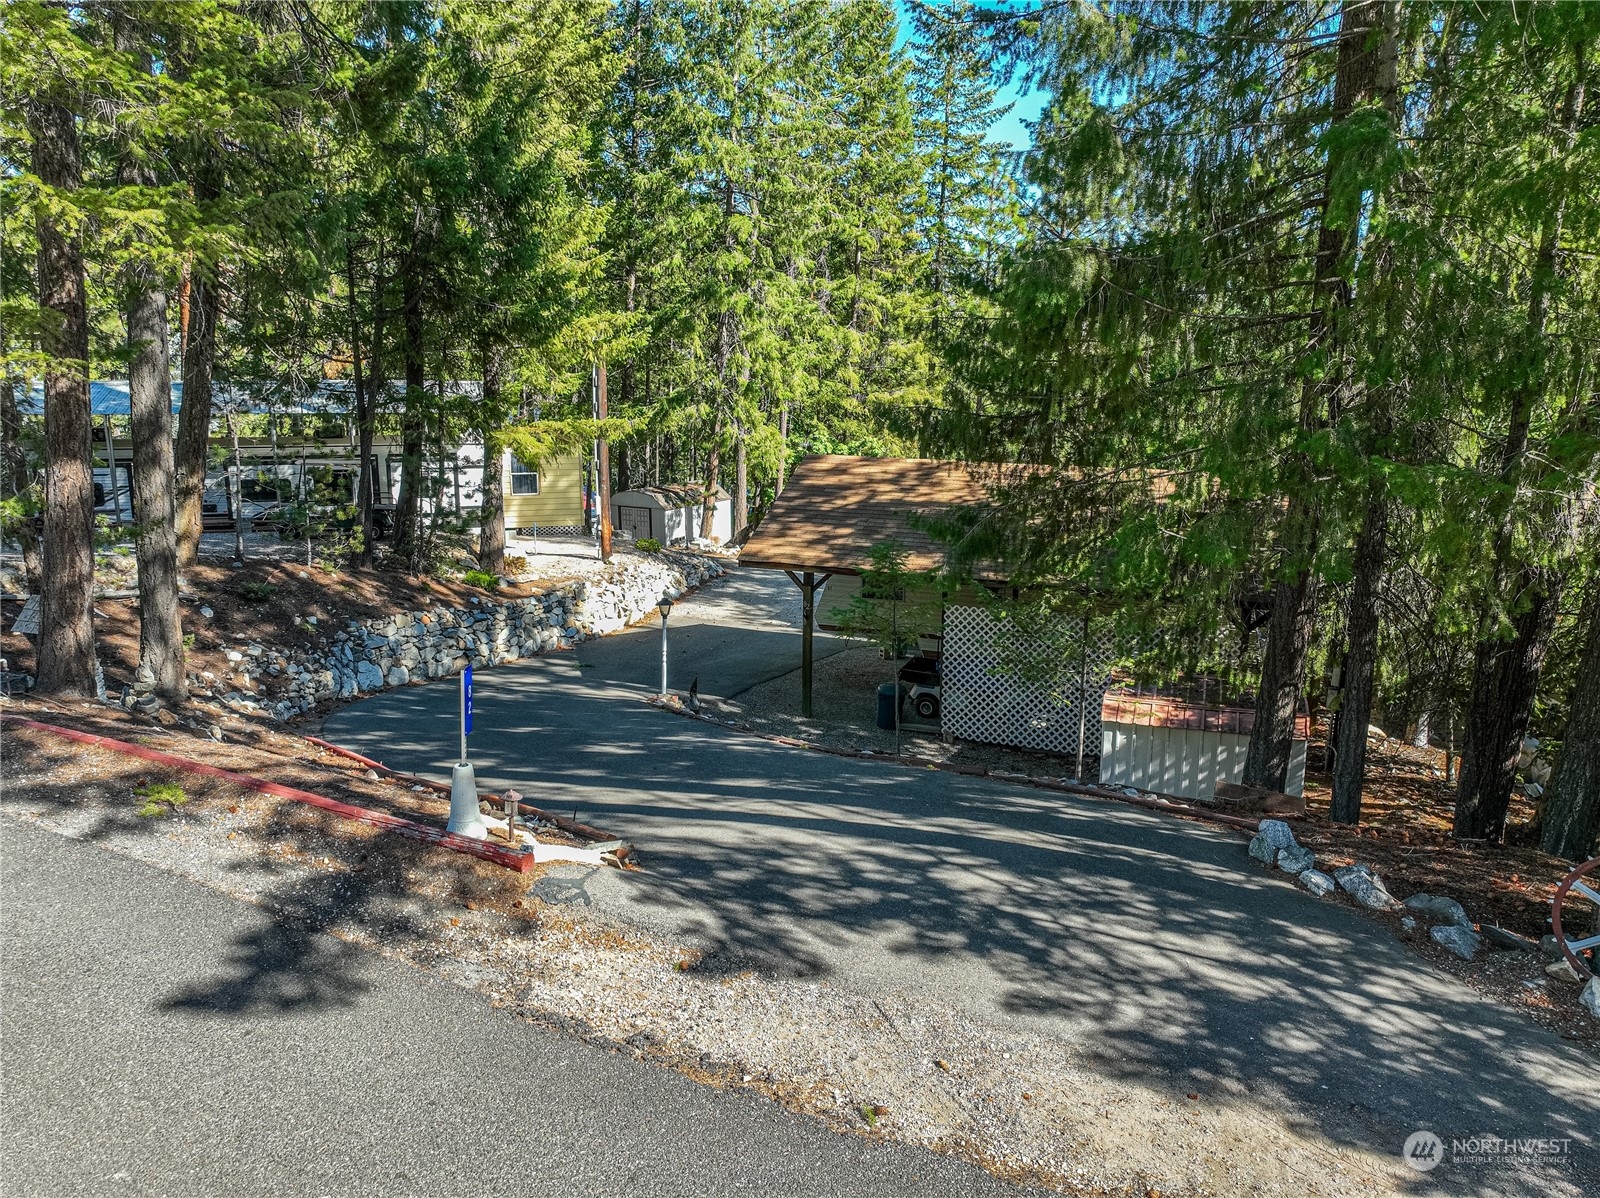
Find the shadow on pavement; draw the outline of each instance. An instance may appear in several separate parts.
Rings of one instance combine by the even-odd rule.
[[[1392,1152],[1419,1126],[1457,1135],[1570,1137],[1591,1172],[1600,1110],[1592,1060],[1487,1001],[1403,949],[1382,926],[1342,905],[1316,900],[1248,860],[1242,837],[1134,809],[946,774],[830,757],[736,736],[651,709],[557,658],[482,674],[473,753],[482,786],[518,785],[534,802],[608,828],[639,845],[647,871],[596,889],[596,903],[706,944],[709,969],[756,966],[784,974],[920,990],[1055,1032],[1074,1056],[1108,1075],[1266,1102],[1282,1095],[1325,1136]],[[345,710],[328,723],[327,737],[401,767],[439,775],[449,762],[449,687],[393,691]]]

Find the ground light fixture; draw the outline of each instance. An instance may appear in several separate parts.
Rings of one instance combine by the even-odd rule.
[[[657,606],[661,616],[661,679],[660,696],[664,701],[668,694],[668,659],[667,626],[668,618],[675,602],[667,595],[663,594],[659,600]]]

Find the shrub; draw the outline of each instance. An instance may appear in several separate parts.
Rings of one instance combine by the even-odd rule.
[[[172,783],[149,783],[135,787],[134,794],[145,801],[136,813],[143,817],[156,817],[169,808],[174,811],[188,802],[188,797],[182,786]]]
[[[499,577],[491,572],[480,570],[467,570],[463,576],[463,580],[469,585],[476,586],[486,590],[495,590],[499,585]]]
[[[635,542],[636,548],[643,552],[650,554],[654,554],[659,553],[662,549],[662,545],[660,541],[654,538],[645,537],[647,538],[641,538]]]
[[[504,559],[504,571],[507,575],[515,577],[526,573],[529,568],[527,557],[520,555],[507,555]]]
[[[266,603],[274,596],[277,588],[274,584],[262,581],[242,582],[238,588],[238,594],[247,601],[253,603]]]

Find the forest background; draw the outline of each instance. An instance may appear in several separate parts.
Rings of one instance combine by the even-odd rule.
[[[1590,853],[1600,832],[1600,397],[1595,377],[1600,336],[1600,6],[1555,0],[1511,6],[1413,2],[919,4],[734,0],[321,0],[72,4],[16,0],[0,11],[5,519],[45,597],[39,686],[68,692],[92,687],[92,491],[87,378],[130,380],[143,655],[168,700],[183,699],[177,573],[195,558],[215,387],[264,380],[291,396],[345,379],[361,439],[397,434],[407,447],[394,540],[378,552],[364,483],[353,564],[429,568],[418,507],[427,447],[469,436],[533,459],[606,437],[614,488],[691,480],[733,493],[736,528],[758,519],[804,453],[920,454],[975,462],[992,484],[993,501],[936,522],[955,570],[1002,560],[1035,620],[1097,614],[1121,624],[1137,675],[1213,679],[1256,704],[1247,781],[1281,787],[1297,710],[1331,715],[1335,818],[1359,819],[1369,722],[1448,748],[1461,838],[1501,840],[1527,734],[1543,737],[1558,763],[1528,834],[1566,857]],[[1045,104],[1019,151],[992,138],[1010,96],[1037,90]],[[490,465],[479,557],[493,571],[504,554],[499,479]],[[606,365],[609,418],[594,421],[590,379]],[[42,379],[43,421],[20,401]],[[181,378],[184,402],[174,425],[166,388]],[[472,399],[437,384],[479,381]]]

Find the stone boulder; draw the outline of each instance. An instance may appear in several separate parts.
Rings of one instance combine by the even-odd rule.
[[[1281,820],[1263,819],[1258,825],[1258,834],[1251,840],[1248,850],[1251,856],[1270,866],[1278,863],[1280,854],[1284,849],[1299,849],[1292,830],[1288,824]]]
[[[1298,875],[1315,866],[1315,855],[1311,850],[1296,844],[1279,850],[1277,860],[1278,867],[1285,872],[1294,875]]]
[[[1338,885],[1364,906],[1374,910],[1389,911],[1402,905],[1389,893],[1379,878],[1366,866],[1358,864],[1336,870],[1334,876]]]
[[[1600,1021],[1600,977],[1591,977],[1580,993],[1579,1002],[1589,1014]]]
[[[1318,897],[1324,897],[1335,890],[1336,884],[1332,877],[1314,868],[1309,868],[1302,871],[1298,876],[1298,880],[1314,895]]]
[[[1497,947],[1532,952],[1540,952],[1540,945],[1532,940],[1492,924],[1485,923],[1479,926],[1478,931],[1484,938]]]
[[[1473,923],[1459,902],[1450,898],[1426,893],[1417,893],[1404,900],[1404,905],[1411,910],[1427,916],[1435,923],[1442,923],[1469,930],[1473,928]]]
[[[1433,927],[1430,932],[1430,939],[1465,960],[1472,960],[1481,946],[1481,937],[1469,929],[1450,924]]]

